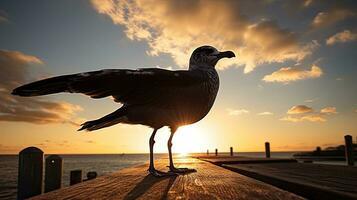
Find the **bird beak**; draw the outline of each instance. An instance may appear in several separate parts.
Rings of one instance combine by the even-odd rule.
[[[219,52],[219,55],[218,53],[217,58],[221,59],[222,58],[230,58],[235,57],[235,56],[234,52],[230,51],[226,51],[222,52]]]

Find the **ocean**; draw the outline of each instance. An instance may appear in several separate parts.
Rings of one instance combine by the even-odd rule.
[[[85,178],[88,171],[96,171],[99,176],[117,171],[117,170],[128,167],[145,163],[149,160],[149,154],[99,154],[97,155],[60,155],[63,159],[63,168],[62,187],[69,185],[69,174],[71,170],[81,169],[82,171],[83,178]],[[18,166],[18,155],[0,155],[0,199],[4,199],[9,200],[16,199]],[[291,158],[295,152],[271,152],[271,157],[276,158]],[[252,157],[265,157],[265,152],[245,152],[234,154],[237,155]],[[340,165],[345,163],[343,162],[319,162],[323,164],[336,164]],[[155,158],[162,158],[167,156],[167,154],[155,154]]]

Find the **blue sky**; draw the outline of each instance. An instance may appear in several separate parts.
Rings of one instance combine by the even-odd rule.
[[[210,129],[207,144],[192,145],[192,152],[217,147],[225,148],[230,141],[248,151],[260,150],[260,144],[266,140],[276,140],[276,150],[305,150],[317,145],[336,144],[342,141],[342,137],[346,132],[356,136],[357,128],[357,69],[356,64],[357,50],[356,3],[352,1],[261,1],[253,3],[248,1],[190,1],[160,1],[155,4],[151,2],[134,1],[124,5],[137,10],[124,12],[119,6],[127,1],[29,1],[5,0],[0,3],[0,21],[0,49],[11,53],[17,52],[40,59],[43,64],[26,61],[26,76],[20,80],[14,80],[21,84],[44,77],[109,68],[132,68],[159,67],[175,69],[186,68],[185,62],[194,48],[205,43],[215,46],[221,50],[234,50],[237,55],[236,61],[219,63],[217,67],[221,83],[220,90],[214,107],[208,116],[196,125],[201,132],[197,138],[204,137],[205,130]],[[135,149],[135,138],[139,132],[145,132],[144,145],[150,130],[142,127],[119,126],[101,131],[101,136],[78,136],[75,131],[78,127],[63,122],[62,117],[55,122],[43,123],[30,119],[16,119],[16,114],[10,118],[1,118],[0,125],[5,128],[1,136],[0,153],[13,153],[27,145],[40,144],[49,151],[78,152],[82,153],[95,152],[145,152],[146,148]],[[52,102],[65,102],[72,106],[79,106],[83,109],[65,110],[66,116],[81,121],[99,118],[120,106],[108,99],[95,100],[79,95],[60,94],[44,98]],[[68,147],[46,142],[55,139],[62,131],[66,132]],[[135,132],[132,137],[122,133],[114,137],[128,137],[128,142],[108,141],[117,132]],[[38,133],[33,139],[16,142],[16,137],[29,138],[33,136],[25,132],[30,128]],[[80,142],[72,144],[84,147],[76,150],[71,147],[71,140]],[[311,71],[314,64],[322,73],[315,73]],[[273,76],[274,81],[264,81],[264,76]],[[40,134],[49,128],[56,131],[46,134]],[[290,115],[288,111],[294,109],[299,113]],[[305,112],[301,106],[306,106],[312,110]],[[327,40],[334,37],[332,44],[327,44]],[[0,86],[7,89],[8,83],[2,83]],[[323,108],[329,108],[326,113],[322,113]],[[165,151],[165,147],[161,146],[159,151]],[[10,68],[2,63],[1,68]],[[249,71],[247,64],[253,63]],[[280,73],[284,68],[288,73]],[[0,109],[1,114],[9,114]],[[116,144],[121,147],[113,149]],[[16,104],[8,105],[16,108]],[[220,132],[220,137],[214,134]],[[110,143],[109,147],[103,144]]]

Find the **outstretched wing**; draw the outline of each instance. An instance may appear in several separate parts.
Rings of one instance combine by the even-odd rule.
[[[81,93],[89,96],[93,98],[101,98],[109,96],[113,96],[114,100],[118,102],[132,104],[149,102],[153,97],[158,98],[164,91],[174,91],[177,89],[198,85],[204,82],[204,78],[202,74],[197,72],[180,70],[176,71],[167,70],[156,68],[148,68],[146,69],[131,70],[117,69],[108,69],[97,71],[60,76],[38,81],[16,88],[13,92],[13,94],[23,96],[33,96],[44,95],[61,92]]]

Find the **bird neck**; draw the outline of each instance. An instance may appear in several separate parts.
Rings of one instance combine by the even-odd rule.
[[[197,70],[202,71],[215,71],[215,70],[214,66],[211,66],[207,64],[194,64],[190,63],[189,67],[189,71],[193,71]]]

